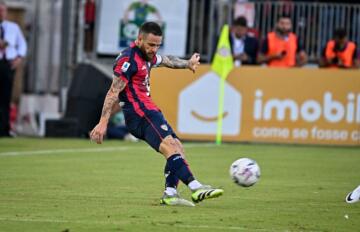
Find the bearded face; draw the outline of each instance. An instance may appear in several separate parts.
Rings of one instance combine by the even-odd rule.
[[[282,35],[285,36],[289,34],[292,30],[292,23],[290,18],[280,18],[278,21],[277,25],[276,26],[276,31]]]
[[[147,61],[151,61],[156,54],[161,44],[162,40],[162,36],[158,36],[151,33],[147,34],[143,34],[139,35],[138,40],[138,46],[143,53],[144,54],[145,54]]]

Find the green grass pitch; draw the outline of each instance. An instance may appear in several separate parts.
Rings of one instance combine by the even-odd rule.
[[[344,201],[346,194],[360,184],[360,148],[301,146],[290,146],[247,144],[226,144],[219,146],[207,143],[185,143],[187,158],[195,175],[201,182],[224,188],[225,192],[222,197],[205,201],[192,208],[159,206],[159,202],[163,188],[163,175],[164,159],[144,143],[131,143],[107,140],[103,145],[97,145],[86,140],[16,138],[18,139],[0,139],[0,232],[47,231],[65,232],[88,231],[234,231],[286,232],[299,231],[327,232],[360,231],[360,203],[347,205]],[[230,180],[228,172],[230,164],[239,157],[251,157],[259,163],[262,173],[261,179],[255,186],[248,188],[239,187]],[[182,183],[179,187],[182,196],[190,200],[190,192]]]

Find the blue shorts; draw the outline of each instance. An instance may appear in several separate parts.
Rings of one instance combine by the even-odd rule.
[[[164,138],[170,135],[174,138],[178,138],[171,127],[165,119],[162,113],[158,111],[150,110],[152,111],[146,111],[144,117],[141,117],[132,111],[124,110],[124,113],[126,125],[130,133],[136,137],[145,141],[154,149],[159,152],[159,148],[161,143]]]

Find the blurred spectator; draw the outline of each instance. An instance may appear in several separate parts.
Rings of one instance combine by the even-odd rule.
[[[20,28],[16,23],[6,20],[7,14],[7,7],[4,1],[0,1],[0,137],[6,136],[9,137],[10,135],[10,105],[12,93],[15,70],[19,67],[22,62],[23,57],[26,55],[27,47],[26,42]]]
[[[349,68],[356,68],[360,67],[360,62],[359,55],[357,51],[357,45],[353,42],[348,40],[345,28],[339,28],[334,31],[334,35],[332,40],[328,41],[323,53],[323,56],[320,61],[320,67],[328,67]]]
[[[247,1],[249,0],[236,0],[234,4],[233,15],[234,19],[235,19],[241,16],[246,18],[247,22],[247,26],[253,28],[255,23],[255,4],[252,2]]]
[[[258,57],[258,63],[267,63],[268,66],[273,67],[288,67],[301,66],[307,63],[307,56],[305,52],[296,35],[292,31],[292,24],[291,20],[289,16],[280,16],[275,27],[275,30],[269,33],[264,41],[263,41],[260,53]]]
[[[93,0],[87,0],[85,4],[85,10],[84,14],[85,20],[85,32],[84,50],[89,53],[93,51],[94,31],[95,26],[96,8],[95,1]]]
[[[256,58],[258,50],[258,41],[256,38],[249,36],[248,32],[247,21],[245,17],[241,16],[234,20],[231,30],[230,37],[230,42],[235,66],[239,66],[242,64],[247,64],[252,65],[256,64]]]

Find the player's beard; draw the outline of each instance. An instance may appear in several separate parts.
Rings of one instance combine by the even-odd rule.
[[[291,31],[291,28],[290,30],[282,29],[278,27],[277,26],[276,30],[279,34],[283,36],[287,36]]]
[[[156,54],[148,53],[147,53],[145,48],[141,46],[140,45],[140,49],[142,53],[143,53],[146,60],[147,61],[151,61],[155,55]]]
[[[148,61],[150,61],[154,58],[155,54],[151,53],[145,53],[146,59]]]

